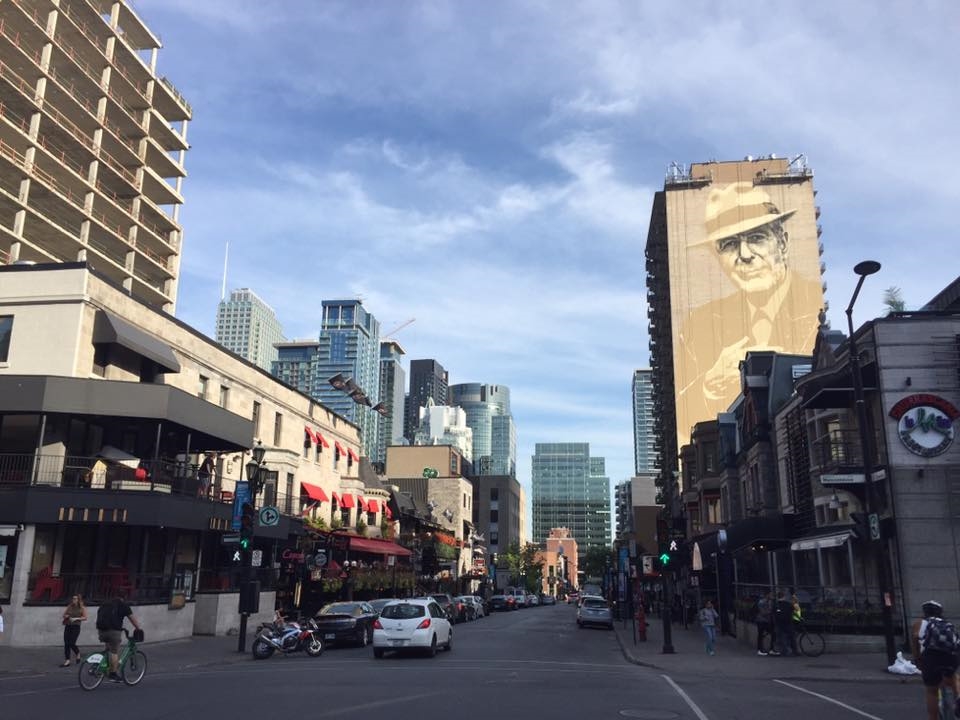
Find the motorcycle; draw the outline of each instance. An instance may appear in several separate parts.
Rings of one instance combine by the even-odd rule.
[[[283,624],[278,623],[259,626],[256,637],[252,646],[253,659],[266,659],[270,657],[276,652],[287,654],[304,651],[311,657],[319,657],[323,652],[324,648],[322,639],[318,629],[311,618],[303,624],[291,622]]]

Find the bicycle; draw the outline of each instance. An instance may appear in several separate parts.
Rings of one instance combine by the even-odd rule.
[[[795,643],[799,652],[805,656],[813,658],[818,657],[825,651],[825,641],[824,637],[821,633],[809,630],[804,624],[800,624],[795,633]],[[768,654],[775,649],[772,634],[767,634],[764,638],[761,649]]]
[[[145,675],[147,664],[147,659],[145,653],[137,648],[137,635],[142,642],[142,633],[136,633],[132,635],[124,628],[123,630],[128,642],[121,648],[118,664],[122,681],[129,686],[133,686],[139,683]],[[109,672],[109,658],[107,652],[97,652],[88,656],[80,666],[79,673],[79,684],[84,690],[91,691],[98,687]]]
[[[941,684],[938,689],[938,716],[939,720],[953,720],[957,717],[955,713],[956,699],[952,684]]]

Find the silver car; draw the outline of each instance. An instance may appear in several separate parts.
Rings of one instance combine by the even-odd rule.
[[[577,623],[578,627],[582,628],[589,625],[598,625],[613,629],[613,618],[611,609],[606,600],[602,597],[594,595],[586,595],[581,598],[577,612]]]

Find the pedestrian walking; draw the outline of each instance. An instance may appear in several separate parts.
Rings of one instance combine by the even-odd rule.
[[[699,621],[704,632],[706,653],[710,655],[715,655],[716,633],[716,625],[719,619],[719,615],[713,606],[712,601],[708,599],[699,613]]]
[[[776,655],[786,655],[795,654],[794,645],[792,620],[793,606],[791,601],[784,590],[778,590],[776,603],[774,609],[775,638],[776,648],[769,654]]]
[[[757,631],[757,654],[761,656],[767,656],[768,652],[764,648],[764,638],[769,636],[771,640],[770,644],[770,648],[774,650],[772,625],[773,621],[773,601],[771,592],[767,589],[757,601],[757,610],[755,619]]]
[[[64,661],[60,667],[68,667],[71,663],[71,653],[73,653],[76,664],[80,663],[80,652],[77,642],[81,629],[81,623],[87,620],[87,612],[81,596],[75,593],[62,615],[64,651]]]
[[[0,633],[1,635],[4,631],[4,622],[2,610],[2,606],[0,606]]]

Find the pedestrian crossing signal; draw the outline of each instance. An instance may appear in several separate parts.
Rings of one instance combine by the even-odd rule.
[[[240,539],[239,543],[242,551],[249,551],[252,545],[255,517],[255,507],[250,503],[244,503],[241,508],[240,531]]]

